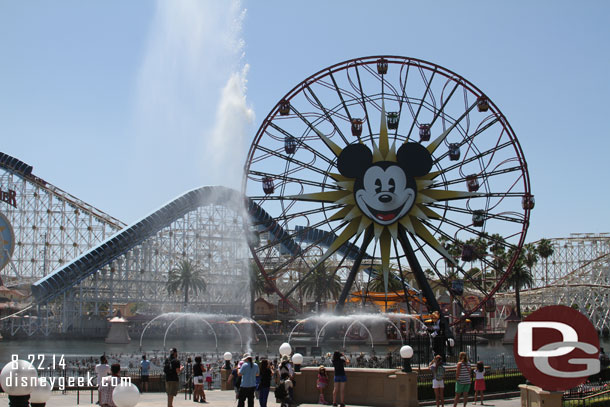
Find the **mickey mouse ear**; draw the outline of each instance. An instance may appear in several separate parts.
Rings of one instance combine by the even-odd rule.
[[[350,178],[356,178],[362,175],[370,165],[373,157],[370,149],[366,145],[358,143],[348,145],[344,148],[338,158],[337,165],[339,172],[343,175]]]
[[[422,176],[428,174],[432,168],[433,162],[431,155],[425,147],[418,143],[413,142],[409,142],[402,145],[397,152],[397,162],[407,173],[407,175],[416,176]]]

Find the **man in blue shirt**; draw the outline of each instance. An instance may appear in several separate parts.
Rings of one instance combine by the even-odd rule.
[[[150,361],[147,360],[146,355],[142,355],[142,361],[140,362],[141,374],[141,381],[143,389],[143,392],[147,392],[148,390],[149,375]]]
[[[238,375],[242,378],[238,399],[238,403],[237,407],[244,407],[245,400],[248,399],[248,407],[254,407],[254,395],[256,387],[256,377],[259,376],[259,369],[258,365],[254,363],[250,354],[246,353],[242,359],[244,363],[239,370]]]

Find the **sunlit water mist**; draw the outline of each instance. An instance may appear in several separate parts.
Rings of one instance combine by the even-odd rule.
[[[242,26],[246,12],[239,0],[222,1],[206,0],[182,0],[171,2],[158,0],[150,28],[148,41],[137,76],[137,85],[135,93],[134,124],[136,143],[132,170],[126,172],[136,178],[132,183],[138,195],[145,196],[156,190],[155,200],[160,190],[170,198],[199,185],[221,185],[240,190],[243,166],[254,120],[254,111],[249,107],[246,96],[248,67],[245,60]],[[245,263],[243,276],[234,285],[240,289],[234,295],[245,297],[250,294],[248,271]],[[249,315],[249,301],[242,314]],[[243,247],[246,253],[247,244],[244,238]],[[143,170],[147,176],[139,176]]]
[[[143,196],[159,189],[160,184],[169,198],[199,185],[221,185],[239,189],[243,164],[253,129],[254,114],[246,99],[246,90],[248,67],[245,60],[242,25],[246,12],[239,0],[224,1],[202,0],[181,0],[173,2],[158,1],[150,27],[148,41],[137,76],[134,98],[134,121],[135,145],[131,146],[134,156],[128,176],[132,177],[135,192]],[[147,173],[145,177],[139,176],[143,170]]]

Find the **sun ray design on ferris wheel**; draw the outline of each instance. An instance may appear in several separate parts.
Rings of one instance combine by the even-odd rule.
[[[482,195],[474,192],[430,188],[435,178],[440,175],[441,171],[432,171],[415,179],[417,193],[414,203],[407,213],[389,225],[377,223],[363,212],[356,202],[355,193],[355,179],[336,173],[328,173],[340,189],[287,197],[299,201],[309,201],[334,204],[343,206],[328,219],[332,221],[347,221],[348,223],[324,254],[312,268],[322,263],[356,235],[357,239],[367,228],[372,228],[379,247],[385,289],[387,293],[392,241],[397,240],[401,229],[421,239],[450,262],[457,266],[457,262],[427,228],[424,222],[430,219],[441,220],[441,216],[427,205],[438,202],[472,198]],[[387,162],[397,163],[397,148],[395,140],[390,146],[386,119],[385,104],[382,100],[379,138],[377,144],[372,136],[372,163]],[[338,159],[344,149],[339,146],[315,127],[310,126]],[[427,146],[426,150],[432,155],[459,121],[456,121]],[[407,140],[400,144],[407,144]],[[361,140],[358,144],[364,144]]]

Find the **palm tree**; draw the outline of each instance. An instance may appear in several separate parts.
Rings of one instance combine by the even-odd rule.
[[[184,307],[187,308],[189,291],[193,291],[194,296],[199,292],[205,292],[207,285],[202,275],[202,271],[188,260],[181,260],[178,267],[169,271],[167,285],[167,290],[170,295],[181,290],[184,294]]]
[[[531,287],[533,283],[533,278],[531,273],[531,269],[527,268],[525,249],[524,249],[516,260],[510,275],[506,281],[508,287],[515,289],[516,307],[518,317],[521,318],[520,299],[520,289],[527,287]],[[512,253],[508,252],[509,258],[512,257]]]
[[[328,274],[328,268],[325,262],[323,262],[315,267],[314,270],[303,279],[301,285],[303,294],[307,297],[313,297],[317,305],[328,299],[336,299],[340,295],[342,288],[340,278],[335,274]]]
[[[252,296],[257,298],[263,295],[268,295],[273,292],[272,287],[269,286],[266,280],[260,271],[257,265],[254,261],[251,261],[249,268],[250,280],[250,288],[252,292]]]
[[[554,248],[551,241],[549,239],[543,238],[538,243],[537,249],[539,256],[545,260],[545,284],[548,285],[548,257],[552,256],[554,252]]]
[[[373,270],[373,277],[370,282],[368,287],[370,291],[377,292],[385,292],[385,289],[383,273],[381,270]],[[388,276],[388,292],[394,292],[396,293],[404,289],[403,288],[402,284],[399,274],[391,270],[390,269]]]

